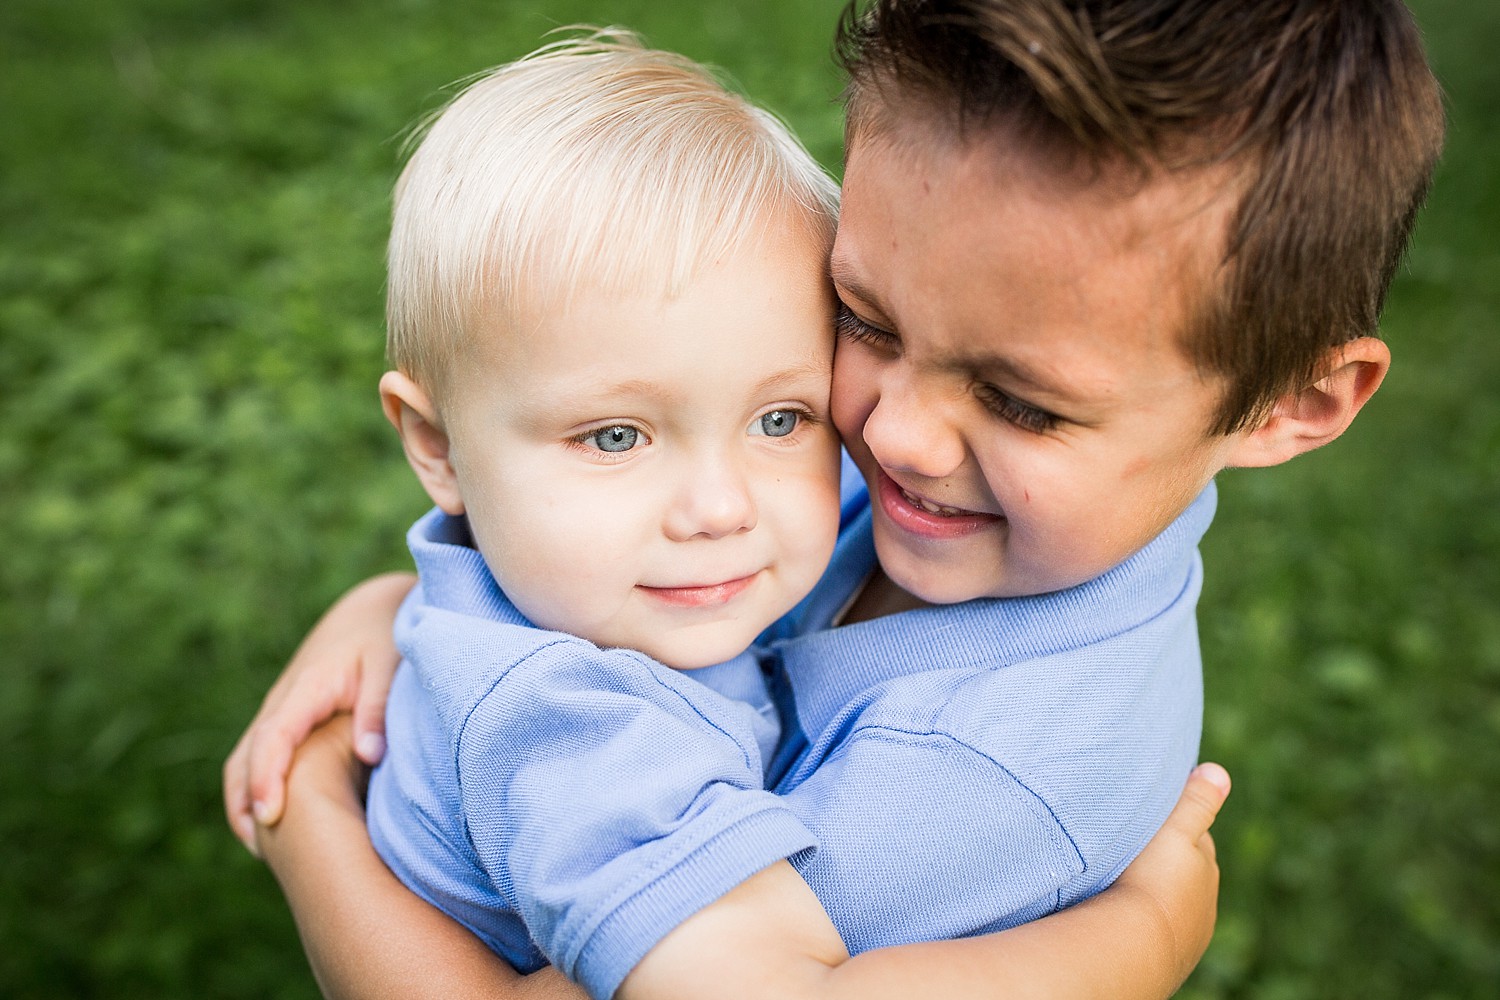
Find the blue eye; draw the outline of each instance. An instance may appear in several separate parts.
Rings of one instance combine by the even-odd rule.
[[[753,435],[762,435],[772,437],[783,437],[790,434],[796,427],[800,419],[800,414],[793,410],[780,409],[770,411],[758,418],[750,427],[749,433]]]
[[[625,425],[613,425],[585,433],[579,438],[580,442],[591,444],[601,451],[609,453],[619,453],[628,451],[635,447],[641,435],[636,429]]]

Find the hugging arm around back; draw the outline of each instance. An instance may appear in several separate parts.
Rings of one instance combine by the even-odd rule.
[[[1166,998],[1176,991],[1206,949],[1214,923],[1218,878],[1210,827],[1228,792],[1228,776],[1215,764],[1194,771],[1179,802],[1157,836],[1111,888],[1071,908],[1010,930],[970,938],[900,945],[847,956],[816,897],[787,862],[772,866],[679,926],[637,965],[617,995],[622,1000],[672,1000],[710,996],[721,998],[853,998],[921,996],[1031,998]]]
[[[285,820],[259,829],[259,849],[276,876],[289,903],[314,975],[324,995],[333,998],[405,997],[410,998],[500,997],[521,1000],[582,1000],[587,994],[550,968],[526,977],[518,974],[463,927],[404,887],[378,857],[366,833],[363,800],[364,768],[353,754],[350,719],[342,716],[316,730],[297,753],[288,781]]]
[[[961,997],[1168,997],[1205,950],[1213,927],[1218,876],[1209,829],[1228,788],[1221,771],[1205,766],[1192,776],[1180,804],[1148,848],[1107,892],[1043,920],[982,937],[880,949],[849,959],[819,903],[789,864],[774,864],[689,920],[660,943],[626,980],[617,996],[627,1000],[684,997],[905,997],[922,994]],[[361,769],[351,752],[347,719],[322,728],[298,754],[289,783],[287,816],[275,827],[261,829],[261,846],[288,899],[317,979],[325,994],[335,998],[453,996],[580,998],[585,993],[552,969],[521,977],[459,925],[411,894],[382,864],[365,834],[360,794]]]
[[[679,926],[653,949],[625,982],[621,997],[910,995],[914,984],[955,996],[1168,997],[1201,955],[1212,930],[1218,878],[1207,830],[1224,794],[1217,784],[1198,774],[1165,828],[1113,889],[1081,905],[1029,925],[982,937],[880,949],[847,960],[842,944],[817,899],[787,863],[773,865]],[[282,824],[260,830],[260,845],[287,895],[320,985],[332,997],[369,997],[386,995],[579,996],[581,991],[551,970],[522,978],[458,924],[421,901],[393,877],[373,851],[365,831],[358,773],[349,739],[322,733],[298,754]],[[336,608],[319,629],[368,628],[368,607],[346,622]],[[287,710],[285,700],[257,722],[277,732],[289,731],[276,715]],[[305,645],[325,651],[339,643],[324,634]],[[348,637],[352,648],[364,648],[367,637]]]

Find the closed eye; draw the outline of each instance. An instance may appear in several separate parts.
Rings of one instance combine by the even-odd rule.
[[[975,392],[982,403],[991,413],[1022,430],[1036,434],[1040,434],[1055,429],[1061,420],[1058,416],[1017,399],[994,386],[982,383],[975,386]]]
[[[843,340],[867,345],[890,351],[898,349],[901,341],[894,333],[875,326],[860,318],[841,301],[836,311],[835,330],[838,337]]]

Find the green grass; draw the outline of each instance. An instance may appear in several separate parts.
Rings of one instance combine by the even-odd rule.
[[[468,0],[9,0],[0,10],[0,520],[8,528],[0,589],[0,996],[308,997],[317,995],[272,879],[231,840],[218,811],[218,765],[298,636],[341,588],[371,572],[403,564],[402,530],[425,504],[378,412],[373,387],[381,367],[381,259],[388,196],[404,127],[441,101],[447,82],[527,51],[550,26],[578,21],[621,23],[727,70],[746,90],[784,115],[826,163],[838,163],[837,78],[827,58],[837,0],[479,3]],[[1452,140],[1411,261],[1392,298],[1385,327],[1398,361],[1385,387],[1345,441],[1282,469],[1224,476],[1201,615],[1208,689],[1205,753],[1229,764],[1238,787],[1218,830],[1225,881],[1217,941],[1184,995],[1199,998],[1487,998],[1500,978],[1500,327],[1500,60],[1500,8],[1451,0],[1414,2],[1451,101]]]

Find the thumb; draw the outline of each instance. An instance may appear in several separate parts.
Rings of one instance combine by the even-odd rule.
[[[1166,825],[1195,840],[1209,831],[1230,791],[1231,783],[1227,770],[1215,763],[1204,763],[1195,768],[1189,777],[1181,798],[1166,821]]]

